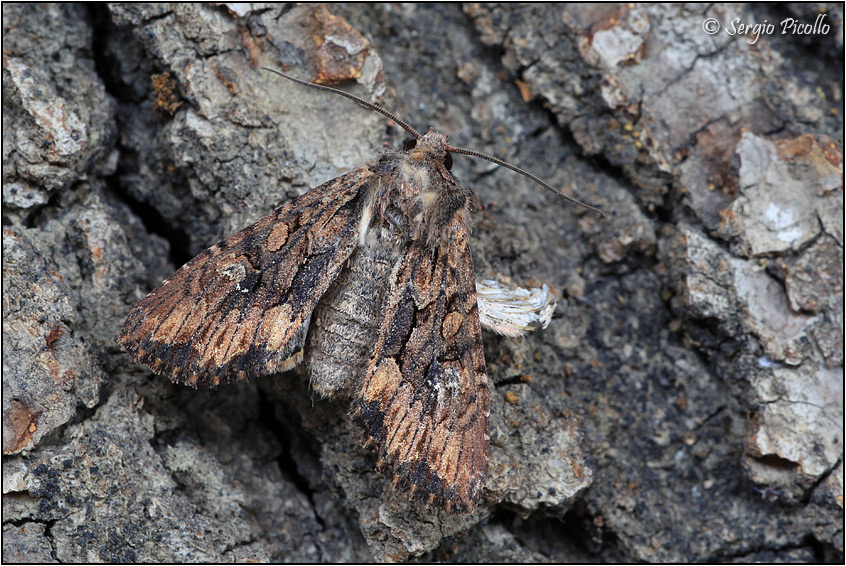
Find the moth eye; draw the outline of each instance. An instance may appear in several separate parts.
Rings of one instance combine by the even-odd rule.
[[[445,168],[449,171],[451,170],[453,163],[453,159],[451,153],[447,151],[445,154],[444,161]]]
[[[409,151],[415,148],[417,144],[417,139],[413,138],[404,142],[403,147],[404,151]]]

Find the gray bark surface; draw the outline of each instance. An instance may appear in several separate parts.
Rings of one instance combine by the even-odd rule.
[[[8,562],[357,561],[566,562],[630,561],[843,562],[843,5],[385,5],[157,4],[63,5],[3,3],[3,560]],[[394,491],[346,413],[346,399],[319,400],[301,370],[209,391],[180,388],[131,360],[116,344],[122,321],[132,307],[181,263],[281,204],[371,159],[382,145],[401,146],[407,132],[348,100],[284,82],[260,68],[262,64],[304,78],[340,79],[340,87],[388,109],[423,132],[430,126],[450,136],[450,143],[503,158],[607,213],[605,218],[566,203],[520,175],[456,154],[453,172],[479,198],[472,248],[477,277],[554,287],[560,299],[550,327],[516,340],[484,333],[491,399],[491,453],[484,501],[472,515],[447,515]],[[782,33],[781,21],[815,23],[821,13],[827,26],[809,34]],[[726,33],[734,21],[776,25],[758,37]],[[702,26],[711,17],[724,27],[710,35]]]

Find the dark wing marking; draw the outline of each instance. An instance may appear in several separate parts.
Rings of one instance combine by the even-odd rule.
[[[359,193],[372,175],[366,168],[360,168],[316,188],[203,252],[184,265],[145,298],[128,316],[121,331],[120,344],[154,371],[191,386],[201,383],[208,386],[289,369],[299,361],[312,311],[357,245],[356,232],[361,213]]]
[[[457,214],[445,231],[446,235],[436,249],[413,242],[396,267],[382,311],[384,317],[368,369],[352,403],[352,415],[379,449],[381,462],[394,470],[396,480],[409,486],[412,492],[425,493],[451,511],[469,511],[474,508],[485,482],[489,436],[489,413],[487,379],[475,290],[475,283],[466,227]]]

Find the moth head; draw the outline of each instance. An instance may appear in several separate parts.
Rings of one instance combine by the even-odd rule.
[[[431,129],[418,138],[411,138],[404,143],[403,149],[411,159],[418,161],[433,160],[442,163],[447,171],[451,170],[453,162],[452,156],[449,150],[448,137]]]

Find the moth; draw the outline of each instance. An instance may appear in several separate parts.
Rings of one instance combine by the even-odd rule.
[[[322,396],[346,395],[351,401],[349,412],[379,453],[380,468],[393,471],[394,481],[449,512],[471,512],[477,504],[485,484],[489,444],[489,396],[475,279],[469,244],[474,195],[451,175],[452,152],[483,158],[524,174],[554,192],[559,192],[530,174],[490,156],[449,145],[447,137],[431,130],[423,134],[379,107],[340,90],[303,81],[270,69],[265,69],[299,84],[339,94],[386,116],[414,136],[398,151],[384,151],[375,159],[302,195],[191,259],[145,297],[127,316],[118,341],[133,357],[156,372],[188,386],[210,386],[285,371],[305,361],[312,389]],[[544,314],[515,323],[514,304],[524,300],[490,283],[483,285],[488,325],[502,334],[519,335],[539,320],[547,322],[554,306],[547,298],[519,310]]]

